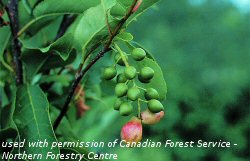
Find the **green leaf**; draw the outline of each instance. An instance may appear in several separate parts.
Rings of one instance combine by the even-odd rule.
[[[118,1],[117,0],[117,4],[113,7],[111,8],[110,13],[111,14],[113,18],[120,20],[127,12],[127,8],[123,5],[125,4],[123,4]],[[134,1],[130,2],[133,3],[133,2]]]
[[[0,110],[1,112],[1,107],[4,107],[9,104],[9,101],[7,96],[5,92],[4,85],[2,85],[4,86],[0,85],[0,99],[1,97],[0,106]]]
[[[11,71],[13,71],[13,70],[4,59],[4,51],[6,48],[9,41],[11,34],[10,29],[7,25],[7,27],[1,27],[0,30],[0,36],[1,34],[0,41],[0,60],[4,67]]]
[[[13,112],[14,111],[13,108],[15,106],[6,106],[0,109],[0,128],[4,129],[10,127],[11,125],[12,118]]]
[[[59,29],[59,27],[62,21],[62,16],[58,17],[47,17],[36,23],[26,32],[27,34],[23,36],[19,37],[20,41],[26,43],[30,44],[28,45],[34,48],[40,48],[48,46],[51,43],[55,41],[55,38]],[[50,20],[52,21],[49,21]]]
[[[74,34],[75,39],[76,43],[80,45],[82,49],[83,52],[87,52],[85,51],[89,44],[94,44],[99,41],[101,41],[104,37],[108,35],[108,30],[106,20],[106,16],[107,12],[111,7],[115,5],[115,0],[102,0],[101,4],[95,7],[93,7],[87,10],[79,19],[74,25],[71,32],[75,33]]]
[[[40,81],[39,80],[39,84],[44,83],[51,83],[55,82],[59,83],[63,86],[69,86],[70,84],[71,79],[72,81],[72,76],[68,74],[63,74],[59,75],[43,75]]]
[[[34,75],[40,72],[45,71],[49,69],[55,69],[53,68],[63,67],[71,63],[75,60],[77,55],[75,50],[72,50],[69,57],[66,61],[63,60],[57,55],[43,54],[45,53],[40,52],[40,50],[35,50],[33,51],[29,51],[23,54],[22,59],[24,63],[26,74],[27,79],[30,80],[34,77]]]
[[[65,61],[61,59],[60,60],[58,56],[50,56],[48,60],[47,59],[45,63],[43,63],[43,64],[41,68],[40,67],[40,71],[44,71],[49,69],[61,67],[65,67],[67,65],[71,63],[76,59],[77,55],[76,50],[72,50],[72,52],[70,54],[69,58]]]
[[[115,18],[111,18],[113,17],[112,12],[108,12],[115,6],[118,5],[123,6],[124,14],[128,11],[130,7],[133,2],[132,0],[124,1],[106,0],[102,0],[100,5],[93,7],[89,9],[77,19],[75,23],[71,27],[70,31],[68,32],[74,33],[75,41],[76,46],[81,46],[83,54],[84,55],[90,47],[92,45],[105,40],[106,37],[109,36],[108,28],[107,23],[107,18],[108,16],[108,20],[111,30],[119,21]],[[152,4],[151,0],[150,2],[146,2],[146,4],[141,11],[136,13],[137,14],[141,13],[143,11]],[[126,39],[124,40],[129,41],[132,39],[132,35],[125,35],[121,35],[126,37],[119,37],[122,39]],[[155,2],[156,0],[152,1]],[[131,21],[131,19],[128,20]],[[116,11],[119,12],[121,11]]]
[[[115,38],[115,40],[119,40],[128,42],[133,40],[133,35],[129,33],[125,32],[122,32],[118,34]]]
[[[51,121],[49,115],[49,104],[47,99],[44,93],[39,87],[27,85],[20,86],[17,90],[16,99],[16,107],[14,113],[14,121],[17,127],[20,140],[26,139],[27,142],[34,142],[39,140],[42,141],[46,139],[49,144],[48,148],[37,148],[28,147],[26,143],[24,149],[20,149],[30,154],[33,154],[38,152],[45,156],[46,156],[47,152],[51,152],[55,154],[59,153],[59,148],[50,149],[51,145],[50,144],[57,141],[54,133],[52,128]]]
[[[66,117],[64,117],[61,122],[60,125],[57,129],[57,135],[60,135],[65,137],[63,138],[68,138],[70,137],[73,141],[73,137],[76,141],[78,137],[77,135],[76,135],[74,130],[68,119],[69,119],[68,116]],[[58,104],[59,101],[60,103],[56,106],[60,106],[63,102],[64,104],[65,98],[61,96],[60,97],[56,96],[50,101],[50,117],[53,123],[57,118],[60,113],[60,109],[52,105],[51,104]],[[54,99],[57,102],[53,102]],[[71,108],[76,108],[74,107],[73,107]],[[74,124],[73,126],[75,126]]]
[[[51,17],[46,17],[38,21],[36,21],[28,31],[27,33],[30,37],[30,35],[34,35],[41,32],[44,32],[43,29],[56,22],[57,25],[61,24],[57,22],[57,19],[61,18],[57,16],[49,16]],[[51,34],[51,36],[55,34],[56,34],[56,33],[58,29],[58,27],[55,27],[55,24],[53,27],[56,32],[53,31],[55,33]],[[52,31],[52,30],[50,30],[50,34]],[[47,34],[46,36],[48,36]]]
[[[134,0],[117,0],[117,4],[113,7],[112,8],[110,12],[113,18],[116,19],[121,19],[126,14]],[[128,20],[126,23],[127,25],[133,21],[134,20],[145,11],[150,7],[160,0],[143,0],[143,1],[140,6],[138,10],[134,13],[132,15]]]
[[[158,92],[160,96],[160,99],[163,100],[166,98],[167,90],[167,86],[164,77],[163,73],[160,67],[156,62],[151,59],[147,58],[146,57],[143,61],[136,63],[136,67],[137,65],[138,69],[140,69],[144,67],[149,67],[153,69],[155,73],[155,74],[150,83],[142,84],[142,83],[140,84],[144,86],[144,88],[155,88]]]
[[[146,11],[148,9],[153,5],[157,3],[159,0],[143,0],[143,1],[138,9],[128,20],[126,24],[128,25],[129,24],[133,21],[137,19],[136,18]],[[120,0],[118,1],[123,1],[121,0]]]
[[[58,1],[59,0],[45,0],[42,2],[35,8],[33,13],[35,17],[36,18],[30,21],[24,26],[22,28],[19,32],[19,34],[22,34],[24,32],[31,26],[38,21],[39,21],[44,18],[52,16],[57,16],[65,14],[80,14],[92,7],[95,6],[100,3],[100,0],[91,0],[93,1],[85,0],[60,0],[60,4]]]
[[[22,26],[29,22],[33,17],[32,18],[31,12],[31,8],[26,5],[26,4],[28,4],[23,2],[28,0],[22,0],[22,3],[20,0],[20,3],[18,5],[18,10],[19,14],[18,19],[19,17],[19,26]]]
[[[70,53],[73,47],[73,41],[72,43],[73,35],[69,33],[68,33],[66,34],[54,42],[49,45],[49,46],[41,48],[42,47],[37,47],[32,41],[32,39],[25,40],[21,40],[22,44],[23,44],[24,48],[31,50],[39,50],[43,53],[51,54],[55,53],[59,55],[64,61],[69,57],[69,53]]]
[[[42,2],[34,9],[34,13],[33,11],[35,17],[44,16],[48,16],[62,14],[80,14],[91,7],[95,6],[100,3],[100,0],[91,0],[93,1],[85,0],[60,0],[60,4],[58,1],[59,0],[46,0]]]
[[[12,89],[12,85],[8,84],[7,89],[6,88],[5,86],[6,91],[7,90],[6,93],[8,96],[9,102],[10,100],[10,105],[5,106],[5,107],[0,110],[0,126],[2,129],[6,129],[11,127],[15,127],[15,126],[13,122],[13,115],[15,108],[15,101],[16,93],[16,89],[14,86]],[[8,90],[10,90],[8,91],[12,93],[7,94]]]

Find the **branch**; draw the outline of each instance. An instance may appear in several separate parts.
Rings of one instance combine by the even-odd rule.
[[[14,62],[15,66],[16,76],[16,81],[17,85],[19,85],[23,84],[23,68],[21,58],[20,59],[21,53],[21,48],[20,43],[17,37],[17,35],[19,28],[18,10],[18,0],[10,0],[7,7],[6,8],[7,13],[10,20],[10,25],[13,39],[12,41]]]
[[[110,36],[109,40],[108,40],[103,49],[103,50],[98,53],[95,58],[93,58],[90,62],[81,72],[76,78],[73,83],[68,96],[62,109],[59,115],[55,121],[53,126],[54,130],[56,130],[64,116],[65,116],[69,108],[69,105],[73,97],[77,86],[88,71],[100,58],[104,56],[104,54],[111,50],[110,46],[114,38],[119,32],[122,27],[127,20],[132,14],[133,13],[133,9],[135,6],[138,0],[134,0],[134,1],[127,13],[120,21]]]

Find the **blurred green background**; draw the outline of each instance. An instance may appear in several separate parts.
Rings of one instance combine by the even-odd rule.
[[[119,157],[119,161],[157,161],[246,161],[250,156],[250,126],[250,111],[249,113],[250,98],[250,14],[245,5],[240,3],[241,1],[217,0],[180,0],[176,1],[162,0],[153,8],[149,10],[139,18],[137,22],[130,26],[129,31],[134,34],[135,40],[151,51],[159,63],[163,70],[168,87],[167,99],[165,102],[165,118],[159,123],[152,126],[144,126],[143,139],[150,139],[154,141],[164,141],[168,139],[175,141],[195,141],[199,140],[208,141],[228,141],[239,145],[228,148],[132,148],[134,149],[127,148],[99,149],[100,152],[105,151],[111,153],[117,153]],[[113,98],[107,98],[99,101],[99,104],[93,103],[97,100],[86,102],[93,108],[84,115],[76,129],[80,129],[78,132],[82,140],[110,141],[120,137],[120,128],[129,118],[121,118],[118,113],[112,110],[112,106]]]

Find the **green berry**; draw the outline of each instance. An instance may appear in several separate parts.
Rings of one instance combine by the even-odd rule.
[[[108,67],[104,69],[103,74],[104,75],[102,75],[105,80],[110,80],[114,78],[116,76],[117,72],[115,68],[113,67]]]
[[[128,66],[130,67],[126,67],[124,71],[124,74],[126,78],[130,80],[134,78],[135,78],[136,74],[136,68],[132,66]]]
[[[125,96],[127,94],[128,86],[124,83],[118,83],[115,88],[115,94],[119,97]]]
[[[143,67],[140,72],[140,75],[141,79],[147,81],[147,80],[151,80],[153,78],[154,74],[154,70],[152,68],[148,67]]]
[[[127,93],[128,98],[133,101],[137,100],[138,99],[140,94],[140,90],[136,87],[133,87],[129,88],[129,89]]]
[[[148,90],[147,88],[144,94],[144,96],[146,100],[155,99],[159,99],[159,94],[156,89],[152,88],[148,88]]]
[[[125,66],[125,64],[120,54],[118,53],[117,53],[114,58],[115,58],[115,62],[118,62],[116,63],[122,66]],[[125,54],[125,59],[128,60],[127,54],[126,56]]]
[[[142,78],[140,74],[138,76],[138,80],[143,83],[149,83],[150,81],[151,80],[146,80]]]
[[[146,52],[141,48],[135,48],[132,52],[132,56],[134,60],[139,61],[143,60],[146,56]]]
[[[124,83],[128,80],[127,79],[123,73],[122,73],[118,75],[116,79],[117,83]]]
[[[133,109],[132,105],[131,104],[127,102],[123,102],[120,106],[120,110],[119,108],[120,114],[122,116],[128,116],[132,113]]]
[[[156,113],[157,113],[163,110],[164,108],[160,101],[156,100],[157,99],[153,99],[149,101],[148,100],[147,106],[148,104],[148,108],[151,112]]]
[[[119,98],[117,98],[114,104],[114,110],[119,110],[121,103],[122,105],[122,100]]]

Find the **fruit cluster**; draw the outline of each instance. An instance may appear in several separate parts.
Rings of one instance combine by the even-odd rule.
[[[133,134],[127,134],[126,129],[131,129],[128,127],[134,128],[133,121],[137,125],[142,123],[147,124],[153,124],[157,122],[162,118],[164,114],[163,110],[165,109],[159,100],[160,96],[157,90],[153,88],[149,88],[145,89],[141,87],[136,84],[136,78],[143,84],[147,84],[152,80],[155,75],[155,71],[151,68],[147,66],[137,69],[133,66],[129,64],[128,60],[128,56],[131,56],[134,61],[138,62],[144,60],[146,56],[146,52],[141,48],[135,48],[130,55],[126,54],[116,45],[118,52],[115,53],[114,59],[115,63],[113,66],[107,67],[103,70],[102,78],[106,80],[111,80],[116,79],[115,94],[117,98],[114,104],[114,109],[119,111],[121,116],[130,116],[133,112],[133,108],[132,103],[137,100],[138,104],[138,118],[136,119],[133,117],[132,121],[129,121],[123,128],[121,133],[122,139],[126,138],[125,140],[129,141],[133,140],[137,142],[141,139],[132,139]],[[147,110],[141,112],[141,102],[147,103]],[[119,73],[117,69],[117,64],[123,67],[121,72]],[[134,132],[132,133],[136,135],[142,133],[142,128],[139,128],[138,133]],[[140,127],[139,125],[135,127]]]
[[[153,113],[157,113],[163,110],[163,106],[159,100],[158,102],[159,96],[159,95],[156,89],[152,88],[144,89],[136,85],[136,84],[134,80],[137,76],[140,82],[145,83],[149,83],[152,78],[153,78],[155,73],[153,69],[149,67],[142,67],[138,73],[137,70],[134,66],[130,66],[128,63],[128,56],[123,53],[117,53],[114,58],[116,63],[122,66],[125,66],[123,72],[118,74],[117,73],[116,65],[114,66],[108,67],[104,69],[103,74],[103,78],[106,80],[111,80],[116,77],[116,81],[117,83],[115,89],[115,93],[118,98],[115,102],[114,107],[115,110],[119,110],[120,111],[120,115],[124,116],[128,116],[129,115],[133,112],[133,108],[131,104],[132,101],[142,101],[147,102],[148,109]],[[136,61],[142,61],[146,56],[146,54],[144,50],[140,48],[135,48],[132,52],[131,54],[132,58]],[[141,90],[145,91],[144,92],[144,97],[146,101],[140,98],[141,94]],[[132,86],[128,86],[132,83],[129,82],[131,82],[134,84]]]

